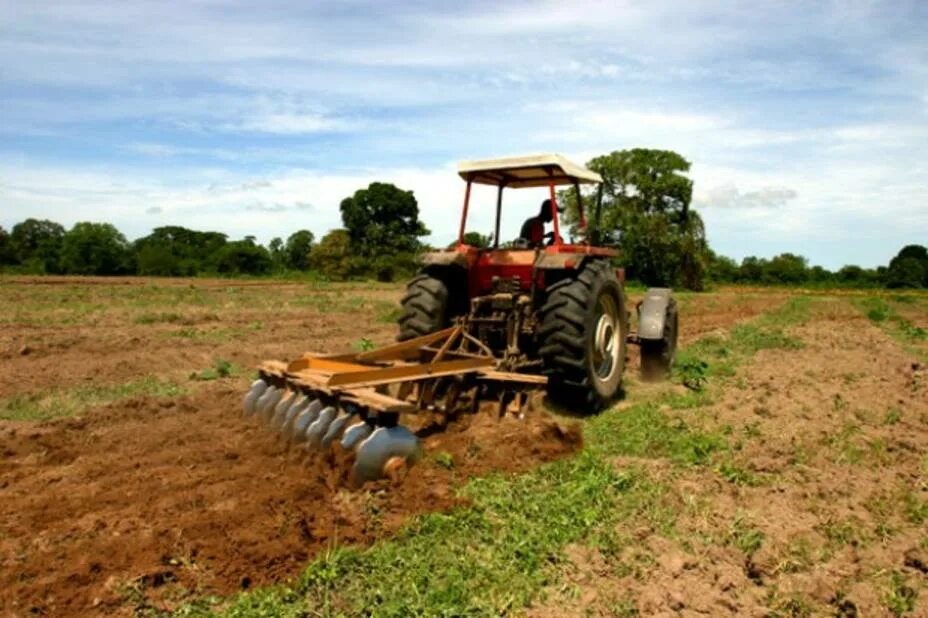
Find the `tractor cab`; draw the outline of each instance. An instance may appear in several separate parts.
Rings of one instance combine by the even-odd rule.
[[[470,296],[490,293],[500,288],[543,289],[546,284],[545,271],[579,269],[586,258],[594,256],[608,258],[618,255],[616,250],[595,246],[596,233],[599,223],[602,195],[602,179],[599,174],[574,163],[558,153],[461,162],[458,171],[466,186],[457,244],[449,250],[425,254],[422,259],[425,265],[459,265],[466,271]],[[517,238],[501,247],[500,228],[505,190],[547,187],[549,216],[552,229],[546,243],[532,243],[526,238]],[[496,211],[492,247],[483,250],[465,243],[465,236],[473,184],[497,186]],[[571,186],[575,189],[578,224],[582,237],[581,242],[565,242],[561,227],[560,215],[563,209],[558,203],[556,187]],[[581,185],[594,185],[598,187],[592,225],[587,219],[581,194]]]

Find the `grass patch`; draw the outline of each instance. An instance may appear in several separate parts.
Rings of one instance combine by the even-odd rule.
[[[213,366],[198,372],[192,372],[189,379],[200,381],[209,381],[233,376],[238,372],[238,368],[230,362],[224,359],[217,358]]]
[[[40,421],[58,417],[73,416],[89,408],[132,397],[142,396],[155,397],[174,397],[185,393],[184,388],[170,381],[165,381],[153,376],[149,376],[117,385],[89,386],[66,390],[58,390],[42,395],[19,395],[0,402],[0,418],[8,420],[21,420]]]
[[[732,377],[737,366],[743,361],[761,350],[772,349],[794,350],[803,347],[802,341],[785,333],[786,327],[802,323],[809,319],[810,299],[805,297],[793,297],[778,309],[751,322],[734,326],[727,336],[711,335],[702,338],[678,353],[672,378],[677,382],[694,391],[701,391],[708,386],[712,379]]]
[[[909,320],[898,314],[891,304],[884,297],[872,296],[854,300],[853,303],[867,318],[905,346],[907,351],[914,354],[923,360],[928,361],[928,354],[922,349],[910,347],[914,344],[920,344],[928,339],[928,330],[915,325]]]

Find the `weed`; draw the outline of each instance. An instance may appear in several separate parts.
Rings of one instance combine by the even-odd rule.
[[[432,456],[437,465],[448,470],[454,469],[454,461],[453,456],[449,453],[445,451],[439,451]]]
[[[918,593],[913,587],[909,586],[904,575],[898,571],[893,570],[890,575],[889,588],[884,597],[884,601],[888,609],[896,616],[902,616],[915,610],[916,602]]]
[[[355,342],[354,347],[360,351],[369,351],[375,349],[375,344],[371,339],[364,337]]]
[[[673,371],[674,377],[687,388],[697,392],[702,391],[708,380],[709,364],[704,360],[680,353],[674,364]]]
[[[921,499],[913,492],[906,490],[901,497],[904,515],[909,522],[918,525],[922,525],[928,518],[928,500]]]
[[[214,363],[213,367],[205,369],[199,372],[193,372],[190,376],[190,380],[209,381],[232,376],[237,371],[234,365],[228,361],[217,357]]]
[[[137,316],[133,321],[137,324],[147,325],[157,323],[176,323],[184,321],[184,317],[180,314],[167,312],[158,312],[154,313],[144,313]]]
[[[717,468],[718,473],[728,482],[738,485],[755,486],[759,484],[759,480],[757,476],[751,472],[737,465],[729,459],[725,459]]]
[[[765,538],[764,533],[758,528],[749,522],[739,513],[735,518],[729,530],[728,536],[728,540],[749,558],[755,554],[761,547]]]
[[[835,520],[830,518],[815,527],[826,539],[831,548],[847,546],[859,546],[863,543],[864,539],[860,520],[853,518],[845,520]]]

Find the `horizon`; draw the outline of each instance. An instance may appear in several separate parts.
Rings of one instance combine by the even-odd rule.
[[[906,244],[924,244],[928,213],[928,4],[916,2],[802,5],[646,4],[473,3],[467,6],[404,4],[192,3],[177,7],[151,3],[62,2],[23,6],[2,4],[0,95],[0,224],[7,229],[27,218],[50,219],[68,227],[79,221],[109,222],[132,240],[166,224],[223,233],[234,239],[252,235],[262,243],[307,228],[318,238],[341,225],[338,203],[373,181],[390,182],[415,194],[431,245],[443,246],[455,238],[464,186],[454,167],[459,160],[559,151],[578,164],[613,150],[641,147],[674,149],[692,163],[693,205],[703,217],[711,249],[736,260],[793,252],[833,271],[849,263],[869,268],[884,265]],[[510,192],[503,234],[515,234],[523,217],[534,214],[542,194]],[[490,232],[493,196],[475,191],[469,230]]]

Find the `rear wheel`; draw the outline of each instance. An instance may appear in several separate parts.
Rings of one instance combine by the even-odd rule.
[[[402,309],[402,314],[398,321],[400,330],[398,340],[403,341],[428,334],[440,330],[446,326],[448,318],[448,288],[442,280],[427,274],[420,274],[411,280],[407,285],[407,292],[401,301]]]
[[[625,365],[627,325],[623,291],[614,271],[606,260],[588,263],[576,278],[559,281],[548,288],[547,297],[540,313],[539,350],[549,382],[548,388],[549,396],[556,402],[579,411],[590,412],[600,409],[618,394]]]

